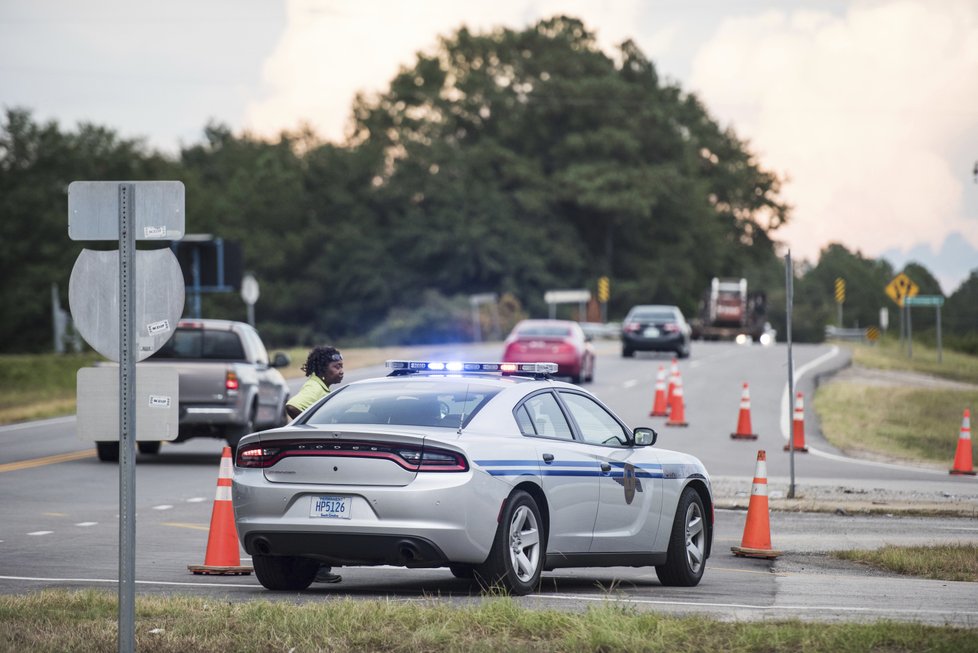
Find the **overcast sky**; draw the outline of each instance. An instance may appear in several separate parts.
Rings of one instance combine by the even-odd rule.
[[[607,52],[627,37],[635,40],[665,78],[700,96],[715,119],[748,141],[762,165],[788,178],[782,194],[795,208],[792,223],[776,233],[797,259],[816,260],[821,247],[836,241],[869,257],[886,257],[899,269],[908,259],[926,264],[950,294],[978,263],[978,188],[973,171],[978,155],[978,0],[495,0],[491,2],[364,0],[90,0],[0,0],[0,106],[30,108],[38,120],[56,119],[65,130],[85,121],[109,127],[126,137],[143,137],[154,147],[170,153],[200,140],[208,120],[270,136],[306,123],[327,139],[342,139],[354,92],[383,90],[400,67],[413,65],[414,56],[463,24],[476,31],[502,26],[518,29],[558,13],[581,17]]]

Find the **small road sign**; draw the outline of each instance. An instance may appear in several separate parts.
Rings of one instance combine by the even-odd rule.
[[[835,281],[835,302],[841,304],[845,302],[846,290],[846,286],[844,278],[837,278]]]
[[[938,295],[918,295],[908,297],[904,300],[907,306],[942,306],[945,300],[944,296]]]
[[[886,286],[884,290],[889,297],[900,306],[904,306],[904,300],[909,297],[913,297],[917,295],[919,291],[919,287],[904,273],[900,273]]]

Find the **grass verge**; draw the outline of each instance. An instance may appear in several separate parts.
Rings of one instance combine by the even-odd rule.
[[[704,617],[672,617],[612,604],[575,613],[524,609],[510,599],[497,598],[466,608],[438,604],[340,600],[301,604],[261,601],[233,603],[216,599],[136,597],[136,649],[146,652],[309,651],[351,652],[355,651],[434,652],[666,651],[676,653],[717,650],[735,653],[754,651],[834,652],[901,651],[961,652],[972,648],[978,629],[937,627],[882,621],[871,624],[827,624],[792,621],[766,622],[720,622]],[[116,648],[117,604],[113,594],[91,590],[81,592],[49,591],[23,596],[0,596],[0,622],[5,626],[0,651],[107,651]]]
[[[862,563],[902,574],[940,580],[978,582],[978,544],[952,544],[933,546],[896,546],[888,545],[876,550],[854,550],[833,552],[836,558]]]
[[[895,339],[886,339],[872,346],[859,344],[852,345],[854,364],[879,369],[908,371],[935,376],[941,378],[968,383],[978,384],[978,357],[946,349],[942,350],[942,362],[937,362],[937,349],[913,342],[913,358],[907,358],[906,349]]]
[[[874,456],[882,458],[952,465],[960,430],[963,408],[978,405],[978,391],[925,389],[913,386],[876,386],[846,381],[838,381],[821,386],[815,396],[814,406],[820,420],[822,433],[830,443],[849,454]]]
[[[954,459],[964,408],[978,408],[978,389],[929,389],[922,384],[878,385],[846,380],[839,380],[822,385],[816,393],[813,404],[819,419],[822,433],[831,444],[852,455],[915,463],[952,465]],[[891,339],[873,346],[852,344],[853,365],[877,369],[913,372],[965,383],[978,384],[978,357],[945,350],[941,364],[936,361],[936,350],[914,343],[914,358],[907,359],[905,349]]]

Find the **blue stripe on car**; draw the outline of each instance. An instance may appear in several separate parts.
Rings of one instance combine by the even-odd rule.
[[[625,463],[611,462],[614,468],[612,472],[601,472],[599,461],[554,461],[537,470],[541,475],[552,476],[607,476],[613,478],[620,478],[624,476]],[[473,461],[492,476],[503,476],[526,475],[531,473],[533,468],[541,467],[537,460],[477,460]],[[637,478],[664,478],[663,465],[652,464],[646,467],[637,467],[635,473]],[[675,473],[674,468],[669,471]]]

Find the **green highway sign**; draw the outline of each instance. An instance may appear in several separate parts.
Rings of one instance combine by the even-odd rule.
[[[909,306],[942,306],[945,300],[944,296],[938,295],[918,295],[916,296],[904,298],[905,304]]]

